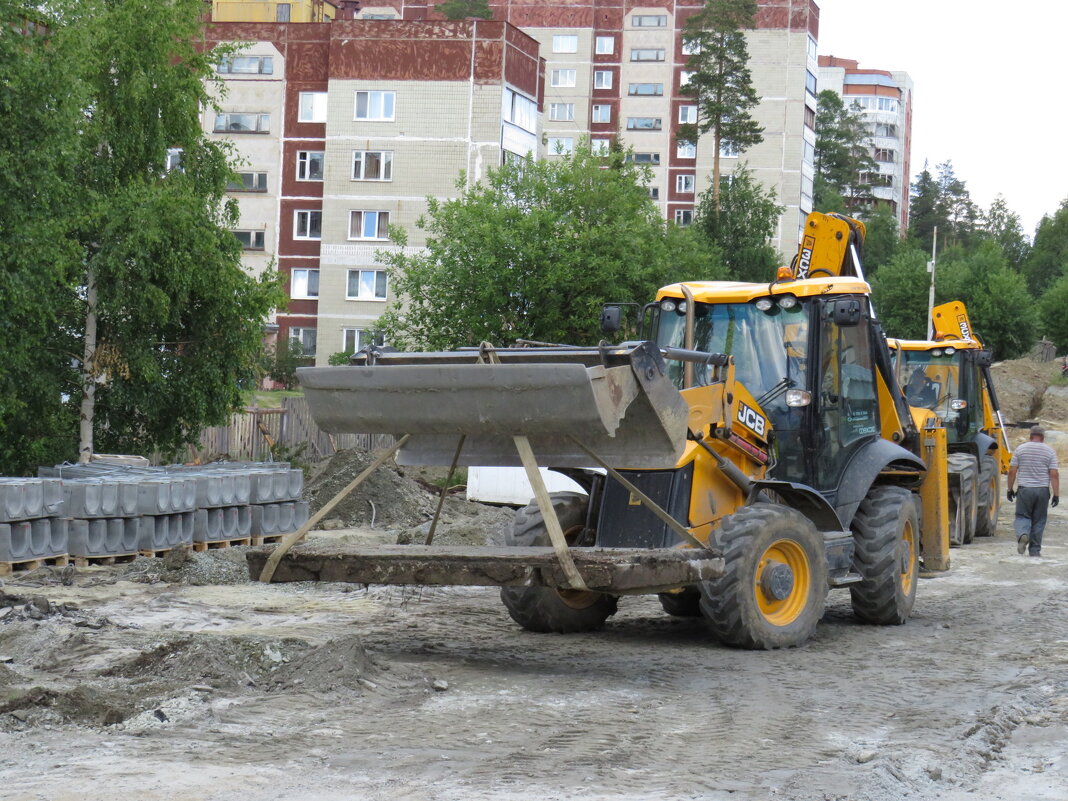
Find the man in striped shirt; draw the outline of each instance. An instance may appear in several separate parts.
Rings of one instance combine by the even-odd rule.
[[[1014,527],[1018,542],[1018,553],[1022,554],[1026,551],[1033,557],[1041,556],[1041,543],[1047,515],[1047,504],[1054,507],[1059,503],[1059,477],[1057,456],[1054,450],[1044,443],[1045,429],[1035,425],[1030,431],[1030,441],[1018,446],[1012,455],[1008,477],[1008,501],[1016,501]],[[1012,491],[1018,477],[1018,491]]]

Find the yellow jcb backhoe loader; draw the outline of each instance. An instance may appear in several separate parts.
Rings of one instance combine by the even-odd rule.
[[[593,347],[543,346],[465,349],[443,353],[396,353],[372,348],[354,356],[352,366],[301,369],[298,374],[316,422],[326,431],[395,434],[399,465],[524,466],[535,492],[535,502],[519,511],[505,548],[301,546],[290,553],[251,550],[250,569],[264,580],[324,580],[395,584],[479,584],[499,587],[511,617],[529,631],[576,632],[601,627],[625,594],[656,593],[669,614],[703,616],[720,642],[750,649],[801,645],[813,634],[831,587],[849,588],[855,615],[865,623],[904,624],[914,606],[921,553],[927,570],[948,569],[945,433],[933,417],[925,430],[916,429],[894,376],[888,347],[870,306],[869,288],[859,275],[858,240],[864,229],[852,220],[812,216],[813,246],[773,283],[687,282],[665,286],[643,310],[644,341]],[[587,493],[546,493],[538,464],[564,472],[582,485]],[[619,314],[608,308],[602,321],[612,329]],[[822,237],[841,257],[827,257]]]
[[[995,532],[1000,502],[1000,476],[1008,470],[1011,455],[990,370],[992,355],[975,333],[963,303],[955,300],[932,309],[933,340],[889,340],[898,379],[918,426],[930,415],[938,416],[945,424],[949,451],[951,544],[957,545],[970,543],[974,536],[992,536]]]

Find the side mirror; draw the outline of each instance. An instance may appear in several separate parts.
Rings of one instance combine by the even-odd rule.
[[[601,329],[603,333],[614,333],[620,330],[621,326],[621,307],[616,305],[603,306],[600,321]]]
[[[980,367],[990,367],[993,362],[993,354],[991,350],[987,349],[983,349],[976,352],[975,362]]]
[[[831,313],[831,318],[834,323],[841,327],[850,327],[858,325],[862,317],[863,310],[861,302],[857,299],[853,298],[845,298],[834,301]]]

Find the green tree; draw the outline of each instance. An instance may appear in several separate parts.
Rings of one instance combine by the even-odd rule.
[[[1055,343],[1058,352],[1068,351],[1068,276],[1062,276],[1053,283],[1041,298],[1039,308],[1043,334]]]
[[[871,196],[871,187],[867,177],[877,171],[877,165],[871,154],[870,135],[860,112],[846,105],[842,97],[832,90],[823,90],[817,97],[814,205],[822,211],[833,195],[840,195],[848,208],[855,209]]]
[[[897,217],[889,205],[877,203],[864,212],[860,217],[865,224],[866,230],[863,252],[863,264],[866,274],[870,275],[884,265],[889,263],[902,245]]]
[[[70,288],[79,281],[78,249],[70,233],[79,202],[77,153],[72,136],[82,116],[78,78],[56,53],[45,33],[30,33],[22,23],[43,20],[20,1],[0,0],[0,179],[0,297],[3,309],[0,319],[0,467],[0,476],[32,471],[39,464],[70,458],[76,449],[76,427],[71,425],[72,410],[66,400],[78,392],[77,374],[70,367],[80,350],[76,332],[70,327],[79,306]]]
[[[993,348],[998,359],[1011,359],[1026,353],[1033,345],[1038,333],[1039,315],[1022,276],[1010,268],[997,242],[987,240],[970,252],[959,246],[948,250],[940,257],[936,275],[936,302],[960,300],[966,305],[973,326],[986,345]]]
[[[926,268],[928,257],[923,251],[910,248],[902,248],[871,277],[872,301],[876,311],[888,336],[904,339],[922,339],[926,337],[930,278]]]
[[[1068,271],[1068,211],[1068,199],[1066,199],[1052,216],[1044,215],[1037,227],[1032,249],[1024,263],[1023,270],[1032,293],[1039,296]]]
[[[492,19],[492,11],[489,7],[487,0],[446,0],[446,2],[434,5],[434,9],[450,20],[461,20],[471,17],[486,19]]]
[[[942,206],[938,182],[926,166],[911,186],[909,220],[909,238],[916,247],[929,252],[935,227],[942,226],[944,231],[947,222]]]
[[[679,140],[697,143],[701,134],[711,133],[713,153],[713,210],[718,209],[721,171],[721,151],[740,153],[763,142],[763,130],[750,113],[760,102],[753,85],[745,30],[754,28],[757,5],[756,0],[705,0],[704,8],[686,21],[682,35],[684,47],[690,52],[686,66],[691,73],[689,81],[680,91],[696,100],[698,122],[680,125],[677,134]]]
[[[751,170],[743,162],[732,174],[721,179],[718,213],[714,194],[711,187],[700,196],[693,225],[721,252],[723,262],[732,278],[748,281],[771,281],[774,277],[776,268],[785,262],[770,242],[784,207],[777,205],[774,191],[763,187],[755,178]]]
[[[981,212],[971,198],[964,181],[958,178],[950,161],[937,165],[937,176],[932,176],[926,167],[913,184],[910,205],[910,237],[918,248],[930,250],[934,227],[938,228],[939,243],[936,251],[955,246],[973,247],[979,238]]]
[[[1017,271],[1021,270],[1030,252],[1031,247],[1023,231],[1019,216],[1009,208],[1005,198],[999,194],[992,203],[990,207],[982,216],[981,228],[984,236],[992,239],[1000,245],[1010,267]]]
[[[55,430],[48,451],[3,452],[5,472],[32,470],[38,462],[72,457],[72,451],[54,452],[77,441],[81,416],[83,456],[96,449],[132,452],[173,451],[240,405],[240,388],[254,373],[266,315],[282,298],[275,275],[258,282],[242,270],[238,243],[228,229],[236,225],[236,207],[225,202],[224,187],[232,174],[225,149],[207,140],[200,127],[201,109],[212,105],[205,83],[213,77],[212,55],[199,50],[203,8],[199,0],[146,3],[139,0],[50,0],[34,7],[49,20],[48,34],[9,45],[11,2],[4,7],[3,56],[24,96],[5,115],[5,124],[20,134],[3,137],[0,157],[6,165],[31,153],[42,157],[30,170],[14,172],[20,181],[33,175],[34,183],[16,188],[13,197],[37,196],[29,209],[44,210],[51,220],[25,228],[31,240],[4,225],[0,231],[11,283],[23,294],[29,287],[48,288],[20,310],[33,348],[17,362],[17,373],[39,369],[44,378],[2,388],[17,398],[3,401],[4,442],[13,421],[6,414],[31,398]],[[18,138],[38,126],[47,144],[44,153]],[[182,170],[166,171],[167,149],[182,148]],[[36,235],[47,228],[56,241],[50,248]],[[32,91],[23,78],[43,66]]]
[[[306,356],[300,343],[291,338],[285,337],[277,340],[274,344],[262,352],[260,359],[260,373],[282,385],[283,389],[292,389],[297,383],[296,370],[300,367],[313,365],[315,358]],[[344,355],[344,359],[336,362],[333,357],[339,354],[332,354],[330,364],[346,364],[349,353]]]
[[[664,222],[644,188],[651,178],[648,169],[627,162],[627,154],[617,149],[604,156],[593,154],[585,141],[570,155],[543,161],[507,165],[491,170],[483,181],[466,188],[463,176],[456,184],[461,196],[452,200],[427,199],[428,211],[417,223],[427,233],[426,250],[379,253],[389,272],[392,290],[400,300],[379,319],[387,343],[404,348],[444,349],[487,341],[499,344],[521,339],[589,345],[600,340],[599,317],[602,305],[612,301],[647,302],[658,287],[676,280],[720,277],[723,271],[714,264],[715,254],[695,235]],[[395,240],[405,244],[404,233],[392,230]]]

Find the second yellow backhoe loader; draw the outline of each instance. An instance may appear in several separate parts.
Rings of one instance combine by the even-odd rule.
[[[859,268],[858,246],[864,228],[853,220],[815,215],[809,219],[812,247],[772,283],[686,282],[663,287],[643,311],[643,341],[592,347],[543,346],[471,348],[442,353],[400,353],[371,348],[355,356],[351,366],[300,369],[299,375],[314,417],[324,430],[395,434],[398,464],[525,466],[536,501],[519,511],[505,548],[299,546],[249,552],[250,568],[264,580],[325,580],[394,584],[495,584],[511,617],[529,631],[581,632],[601,626],[626,595],[656,593],[669,614],[703,616],[718,641],[747,649],[798,646],[813,636],[830,588],[848,588],[855,615],[867,624],[903,624],[913,609],[921,560],[929,571],[949,568],[945,431],[933,416],[921,430],[913,424]],[[538,472],[539,464],[567,473],[586,491],[548,495]],[[619,313],[607,308],[603,322],[611,330]]]
[[[975,333],[963,303],[955,300],[932,309],[933,340],[888,340],[894,356],[897,376],[917,421],[934,414],[945,423],[949,453],[951,544],[967,544],[975,535],[992,536],[995,532],[1000,502],[1000,476],[1008,470],[1011,455],[990,369],[993,356]]]

